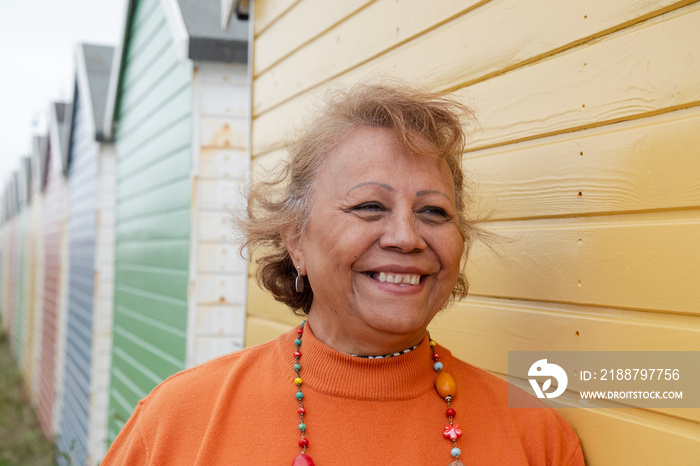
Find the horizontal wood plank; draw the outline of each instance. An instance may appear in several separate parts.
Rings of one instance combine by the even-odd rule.
[[[700,73],[700,48],[682,47],[677,45],[696,43],[700,37],[700,2],[640,24],[592,43],[583,45],[571,51],[457,91],[455,97],[466,103],[471,103],[482,129],[474,134],[470,146],[471,150],[510,143],[590,127],[594,127],[700,104],[700,88],[697,84]]]
[[[439,89],[454,89],[484,79],[626,27],[634,23],[687,4],[691,0],[670,0],[651,2],[636,0],[578,3],[565,6],[555,0],[536,0],[525,3],[512,0],[489,2],[381,55],[370,61],[360,57],[354,61],[353,53],[346,55],[346,67],[343,71],[357,76],[366,75],[372,70],[390,72],[409,80],[418,80],[427,86]],[[255,113],[261,113],[293,95],[285,89],[298,79],[297,75],[291,75],[275,89],[261,89],[262,93],[272,91],[277,95],[266,95],[269,105],[255,105]],[[323,81],[314,76],[299,81],[297,93],[316,86]],[[257,41],[269,40],[278,44],[284,41],[272,27]],[[256,60],[265,63],[267,55],[277,58],[276,54],[263,48],[255,49]],[[288,57],[297,67],[304,68],[307,64],[298,62],[306,57],[299,52],[299,56]],[[508,34],[494,34],[494,31],[508,31]],[[333,36],[318,38],[329,42]],[[371,29],[370,36],[379,33]],[[312,2],[301,2],[300,7]],[[287,22],[286,16],[279,23]],[[263,71],[256,68],[256,75]],[[297,24],[305,22],[297,18]]]
[[[629,215],[531,221],[498,222],[489,228],[506,238],[496,246],[497,255],[481,244],[472,249],[468,271],[471,285],[470,292],[476,295],[540,301],[549,301],[693,315],[700,316],[700,289],[697,285],[697,266],[700,262],[700,248],[692,247],[700,236],[700,210],[690,210]]]
[[[254,19],[254,32],[256,36],[261,33],[275,21],[292,7],[301,0],[259,0],[255,2]]]
[[[474,194],[480,213],[488,213],[490,221],[497,220],[557,216],[571,216],[688,208],[700,206],[700,160],[697,156],[697,149],[700,145],[700,106],[648,118],[511,145],[470,153],[464,164],[474,183]]]
[[[339,2],[330,2],[326,0],[305,0],[289,10],[267,29],[264,34],[258,35],[253,43],[255,60],[253,74],[258,75],[287,55],[323,32],[331,28],[341,21],[374,0],[347,0]]]
[[[617,88],[598,96],[598,88],[610,88],[615,84],[624,86],[631,77],[643,80],[638,85],[632,84],[623,89],[627,94],[640,93],[669,93],[677,98],[688,94],[682,89],[654,87],[656,81],[671,86],[675,81],[662,75],[664,66],[667,73],[680,73],[679,66],[686,78],[680,82],[692,81],[697,61],[686,60],[685,50],[676,46],[683,40],[675,34],[667,34],[670,27],[663,26],[663,16],[595,41],[594,45],[582,45],[564,54],[558,54],[546,60],[530,64],[534,60],[546,55],[548,47],[567,47],[595,37],[597,28],[586,29],[572,28],[580,37],[571,36],[564,42],[555,42],[555,36],[541,42],[537,37],[541,32],[536,28],[517,47],[512,44],[510,49],[504,44],[496,48],[502,54],[500,58],[489,50],[473,49],[481,43],[487,48],[491,43],[480,38],[471,40],[470,46],[462,46],[462,62],[459,55],[448,55],[457,58],[446,61],[443,54],[434,54],[438,43],[448,47],[461,40],[448,36],[440,37],[440,42],[431,42],[434,36],[455,22],[450,22],[413,41],[407,43],[376,59],[336,77],[330,82],[322,83],[295,97],[275,106],[273,110],[261,114],[255,113],[253,137],[253,155],[259,155],[280,147],[291,128],[299,126],[328,87],[351,84],[382,73],[401,76],[409,81],[419,81],[423,85],[437,89],[450,89],[495,76],[503,70],[513,71],[460,91],[457,96],[470,106],[475,107],[477,118],[483,131],[475,135],[469,147],[476,151],[481,144],[498,144],[494,141],[484,142],[485,132],[499,131],[506,140],[511,124],[503,125],[499,121],[494,124],[500,128],[491,128],[491,118],[485,119],[486,113],[493,113],[501,96],[499,92],[511,93],[504,97],[500,115],[493,114],[493,119],[515,117],[508,114],[514,105],[522,117],[534,124],[526,115],[533,115],[535,110],[554,111],[552,117],[573,119],[567,126],[590,125],[611,120],[609,115],[593,115],[595,107],[587,96],[611,98]],[[659,5],[636,1],[630,11],[642,16],[620,16],[620,20],[636,21],[659,11],[677,7],[688,2],[668,2]],[[659,35],[647,41],[653,43],[653,47],[635,48],[637,37],[627,37],[632,31],[636,34],[649,27],[649,23],[662,24],[654,30]],[[647,82],[644,70],[635,65],[646,63],[648,50],[658,66],[653,66],[655,80]],[[600,13],[607,21],[600,26],[612,31],[627,24],[613,21],[614,15]],[[493,86],[506,78],[510,78],[502,89],[487,92],[486,82]],[[540,123],[539,133],[563,130]],[[667,16],[677,16],[697,8],[693,4]],[[264,92],[275,94],[275,89],[263,90],[256,81],[253,93]],[[663,100],[654,105],[655,96],[646,96],[648,105],[663,107]],[[453,36],[460,32],[470,37],[466,23],[460,28],[453,31]],[[589,102],[576,102],[572,110],[568,110],[577,94]],[[484,13],[488,7],[480,7],[464,17]],[[625,105],[619,101],[614,94],[609,105]],[[567,109],[544,110],[553,105],[565,105]],[[585,55],[597,51],[595,62]],[[560,86],[563,91],[549,95],[550,91]],[[693,36],[693,24],[684,34]],[[579,72],[584,63],[588,63],[586,73]],[[434,65],[418,67],[414,64],[425,62]],[[577,119],[590,114],[585,124]],[[663,50],[667,46],[672,52],[665,57]],[[559,2],[553,2],[551,8],[560,8]],[[688,103],[697,100],[686,96]],[[435,60],[446,63],[438,66]],[[530,42],[537,48],[529,49]],[[523,54],[512,52],[523,49]],[[603,71],[611,74],[602,77]],[[543,15],[544,20],[553,15]],[[575,56],[566,60],[574,51]],[[558,21],[555,14],[551,20]],[[452,70],[442,71],[446,66]],[[668,105],[677,105],[674,100]],[[625,10],[626,3],[619,8]],[[608,7],[618,7],[617,3]],[[515,21],[521,21],[516,15]],[[424,41],[430,42],[423,46]]]
[[[294,54],[256,78],[253,96],[253,113],[257,114],[281,101],[286,100],[305,89],[311,84],[325,81],[360,63],[370,60],[383,52],[467,11],[479,3],[479,0],[470,0],[438,2],[427,2],[420,0],[406,0],[399,2],[392,0],[377,0],[298,50]]]
[[[294,326],[277,323],[254,317],[248,317],[246,320],[245,347],[249,347],[264,343],[273,340],[283,333],[291,329]]]
[[[564,409],[559,412],[572,426],[580,438],[586,463],[590,465],[627,465],[654,466],[662,464],[690,465],[695,464],[700,456],[700,428],[698,424],[652,413],[647,415],[641,410],[604,410]]]

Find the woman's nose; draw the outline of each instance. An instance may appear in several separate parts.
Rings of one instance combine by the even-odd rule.
[[[425,249],[426,243],[419,231],[417,227],[416,220],[412,210],[409,212],[393,212],[386,224],[386,228],[379,240],[380,247],[385,248],[393,248],[404,253],[415,251],[419,251]]]

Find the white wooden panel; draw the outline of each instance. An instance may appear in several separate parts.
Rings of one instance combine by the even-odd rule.
[[[689,210],[618,216],[543,220],[536,222],[502,222],[490,228],[507,239],[497,245],[498,257],[482,246],[476,246],[471,253],[469,272],[472,294],[486,296],[582,304],[700,315],[700,289],[697,285],[697,269],[700,259],[700,210]]]
[[[199,63],[195,64],[196,79],[203,84],[209,83],[239,85],[247,85],[248,80],[247,71],[247,65],[239,63],[209,62],[204,63]]]
[[[202,85],[200,98],[198,100],[199,110],[202,115],[227,117],[228,116],[237,116],[243,118],[248,114],[249,103],[248,90],[246,85],[232,85],[229,83],[207,83]]]
[[[220,356],[225,355],[243,348],[241,341],[243,341],[243,335],[234,335],[227,337],[220,337],[202,336],[198,337],[197,342],[196,354],[194,364],[201,364]]]
[[[213,305],[216,304],[242,304],[244,300],[247,283],[245,279],[246,275],[233,274],[227,275],[201,273],[198,278],[198,291],[197,302],[201,304]]]
[[[241,332],[241,323],[244,318],[244,310],[241,306],[227,305],[200,305],[198,310],[197,321],[197,327],[200,336],[220,337],[224,338],[231,334],[236,334]]]
[[[212,148],[233,148],[244,152],[247,150],[248,130],[248,123],[245,119],[230,117],[201,117],[200,137],[201,147],[205,149]]]
[[[233,180],[221,179],[203,179],[198,182],[200,192],[199,207],[203,210],[217,211],[222,213],[229,212],[232,210],[239,209],[244,205],[245,200],[239,183]]]
[[[248,171],[248,157],[245,151],[230,149],[208,148],[204,148],[200,151],[199,170],[199,174],[200,178],[213,178],[244,179]]]
[[[243,275],[247,273],[248,263],[238,255],[238,246],[226,244],[215,244],[201,243],[199,247],[199,259],[198,268],[199,272],[208,272],[233,273]]]
[[[219,212],[200,212],[199,229],[199,237],[202,242],[222,242],[235,244],[235,237],[227,214]]]

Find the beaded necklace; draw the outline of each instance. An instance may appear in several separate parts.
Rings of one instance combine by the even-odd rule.
[[[447,466],[465,466],[459,459],[461,451],[457,446],[457,439],[463,434],[458,425],[453,422],[457,412],[449,405],[456,393],[456,385],[453,378],[447,373],[443,372],[443,365],[439,360],[439,356],[435,349],[436,343],[428,335],[434,363],[433,368],[438,374],[435,384],[437,392],[447,403],[446,415],[449,423],[445,425],[443,437],[451,441],[452,445],[451,454],[454,460]],[[302,450],[294,459],[292,466],[314,466],[314,461],[306,452],[310,441],[305,437],[306,427],[304,420],[306,412],[303,402],[304,394],[301,389],[302,383],[300,372],[302,367],[300,363],[302,339],[306,322],[303,321],[297,331],[297,337],[294,341],[295,349],[294,353],[295,361],[293,368],[296,374],[294,382],[297,387],[295,396],[299,406],[297,410],[300,417],[298,429],[302,435],[298,443]],[[389,357],[404,353],[414,349],[416,347],[387,356]]]

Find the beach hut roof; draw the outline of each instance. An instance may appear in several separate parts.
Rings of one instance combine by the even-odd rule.
[[[70,134],[68,125],[69,121],[69,113],[71,110],[71,105],[61,102],[53,102],[49,108],[49,144],[51,152],[51,157],[61,164],[61,168],[64,175],[67,173],[68,165],[68,150]]]
[[[109,89],[109,83],[114,54],[114,47],[110,46],[80,43],[76,46],[75,53],[76,70],[75,87],[73,102],[75,102],[76,93],[80,92],[81,105],[85,105],[90,119],[89,123],[91,132],[96,140],[101,141],[106,140],[103,130],[106,106]],[[71,120],[73,115],[71,111]]]
[[[248,60],[248,21],[235,16],[229,19],[227,10],[222,6],[221,0],[161,0],[178,55],[181,60],[208,61],[246,64]],[[105,113],[103,129],[103,137],[112,137],[113,125],[121,80],[128,47],[129,33],[134,16],[134,8],[135,0],[128,0],[124,23],[122,30],[122,39],[115,55],[109,83],[109,93]]]

